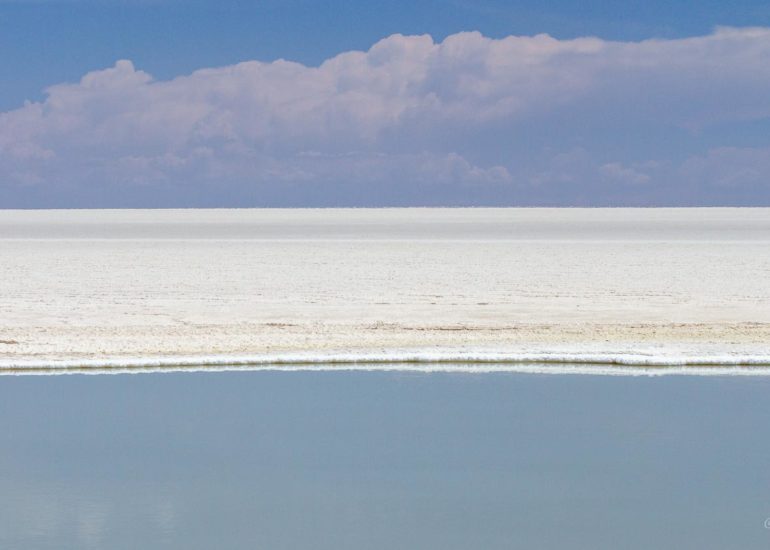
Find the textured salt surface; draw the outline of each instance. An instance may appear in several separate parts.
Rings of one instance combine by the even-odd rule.
[[[426,362],[438,351],[449,360],[470,360],[482,353],[502,354],[507,360],[549,359],[637,364],[718,362],[756,364],[770,356],[770,209],[421,209],[357,210],[0,211],[0,368],[74,365],[150,365],[197,361],[213,364],[246,360],[258,363],[302,354],[308,360],[392,358],[401,353]]]

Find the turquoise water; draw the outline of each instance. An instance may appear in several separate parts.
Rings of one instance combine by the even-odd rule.
[[[770,515],[770,378],[691,376],[636,378],[580,375],[472,374],[416,374],[377,372],[204,372],[105,376],[2,377],[0,385],[0,548],[175,548],[587,548],[769,548],[770,532],[763,524]]]

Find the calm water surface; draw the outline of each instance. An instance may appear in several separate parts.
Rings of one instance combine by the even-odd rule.
[[[350,373],[223,372],[104,376],[0,377],[0,548],[208,549],[213,548],[641,548],[769,548],[770,534],[763,524],[770,515],[770,379],[737,377],[669,377],[658,379],[586,376]]]

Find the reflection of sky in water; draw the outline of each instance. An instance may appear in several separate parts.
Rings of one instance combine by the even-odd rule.
[[[641,379],[577,376],[242,372],[123,376],[0,378],[0,548],[405,548],[507,548],[516,545],[545,548],[648,547],[768,548],[770,533],[762,524],[770,512],[770,440],[767,436],[770,380],[759,378],[689,378]]]

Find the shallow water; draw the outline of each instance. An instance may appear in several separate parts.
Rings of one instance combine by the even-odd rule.
[[[688,377],[640,378],[556,375],[365,372],[202,372],[111,376],[0,377],[0,547],[5,548],[440,548],[609,548],[768,548],[770,533],[763,525],[770,512],[770,440],[767,436],[769,379],[758,377]]]

